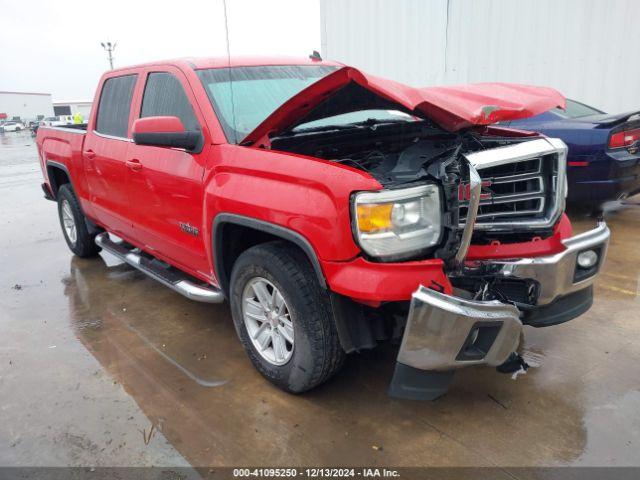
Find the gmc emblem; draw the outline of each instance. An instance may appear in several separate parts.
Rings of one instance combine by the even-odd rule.
[[[183,232],[196,237],[199,235],[199,229],[196,227],[184,222],[179,222],[179,226],[180,228]]]
[[[458,196],[460,202],[469,202],[471,199],[471,189],[470,184],[466,183],[459,184],[459,192]],[[493,193],[489,188],[492,184],[492,180],[485,180],[481,182],[481,189],[480,200],[487,200],[492,198]]]

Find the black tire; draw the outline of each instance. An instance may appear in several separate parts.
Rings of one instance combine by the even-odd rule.
[[[300,393],[311,389],[327,380],[341,368],[345,354],[340,344],[327,293],[319,284],[315,273],[305,255],[300,251],[285,242],[275,241],[252,247],[239,256],[233,267],[230,282],[230,300],[233,319],[237,333],[250,359],[259,372],[271,382],[283,390],[292,393]],[[272,283],[283,295],[294,326],[294,344],[292,356],[284,365],[274,365],[261,355],[251,341],[243,317],[242,304],[244,290],[250,280],[261,277]]]
[[[101,249],[95,242],[96,233],[89,233],[83,212],[73,190],[69,184],[63,184],[59,189],[57,193],[58,209],[58,213],[62,231],[66,242],[70,250],[77,256],[84,258],[96,256]],[[63,206],[66,202],[69,206],[75,225],[76,238],[75,242],[70,239],[65,228],[63,218]]]

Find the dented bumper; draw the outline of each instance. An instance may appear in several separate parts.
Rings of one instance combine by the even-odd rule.
[[[558,298],[585,288],[592,284],[597,276],[606,256],[610,235],[610,231],[605,222],[599,222],[596,228],[562,241],[566,249],[559,253],[554,255],[505,261],[501,260],[477,262],[479,266],[485,273],[508,278],[531,279],[538,285],[538,292],[536,305],[547,305]],[[594,251],[598,257],[598,261],[590,268],[582,268],[577,264],[578,254],[587,251]]]
[[[562,253],[544,257],[506,261],[486,261],[474,266],[487,276],[526,280],[537,287],[536,304],[516,307],[517,302],[485,301],[471,300],[438,292],[421,286],[413,293],[405,330],[397,360],[397,366],[391,388],[392,395],[413,398],[429,386],[430,379],[421,386],[416,371],[439,372],[435,382],[444,383],[443,374],[464,366],[475,365],[499,366],[517,349],[524,323],[533,324],[532,319],[540,326],[555,324],[574,318],[590,308],[592,297],[592,285],[604,262],[610,233],[603,221],[594,229],[563,241],[566,248]],[[593,250],[597,256],[597,262],[586,268],[580,266],[578,260],[580,253]],[[446,391],[446,385],[441,385],[424,398],[435,398]]]
[[[468,300],[437,292],[421,286],[413,295],[408,319],[400,351],[398,357],[398,362],[423,370],[447,370],[475,364],[501,365],[517,347],[522,326],[519,310],[515,306],[496,301],[478,301]]]

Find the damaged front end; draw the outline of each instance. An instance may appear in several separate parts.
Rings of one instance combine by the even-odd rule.
[[[542,327],[562,323],[577,317],[589,309],[593,298],[592,285],[605,260],[610,234],[605,222],[599,222],[596,228],[562,241],[564,250],[557,254],[528,258],[467,260],[467,254],[474,236],[479,237],[487,232],[512,232],[555,225],[564,208],[564,166],[566,147],[556,139],[543,139],[523,145],[501,148],[468,155],[470,179],[461,244],[453,264],[447,273],[454,288],[454,295],[449,295],[420,286],[413,294],[395,372],[390,388],[390,395],[402,398],[431,400],[445,393],[455,369],[473,365],[501,366],[514,361],[524,325]],[[483,204],[481,195],[482,171],[516,163],[535,161],[532,172],[511,173],[511,180],[544,185],[541,173],[542,157],[556,155],[556,168],[549,170],[554,177],[548,188],[534,194],[543,200],[537,216],[524,221],[522,212],[507,220],[508,215],[479,215]],[[530,200],[534,192],[520,197],[512,195],[512,201]]]
[[[444,394],[455,370],[469,365],[489,365],[504,370],[521,364],[513,359],[524,325],[547,326],[570,320],[585,312],[592,303],[592,285],[605,257],[610,232],[605,225],[571,239],[559,232],[565,207],[567,146],[559,139],[543,138],[537,134],[486,126],[495,122],[531,116],[565,104],[564,98],[553,89],[501,84],[423,89],[417,89],[368,75],[346,66],[329,74],[290,99],[246,136],[240,145],[289,153],[365,172],[379,183],[380,190],[353,191],[349,200],[353,238],[360,250],[359,263],[350,268],[333,261],[330,279],[332,307],[343,349],[348,352],[371,348],[382,340],[403,338],[389,393],[401,398],[432,399]],[[403,281],[397,272],[408,264],[424,269],[401,294],[385,292]],[[407,296],[421,282],[408,305]],[[432,260],[432,271],[424,265]]]
[[[518,347],[523,326],[543,327],[565,322],[579,316],[591,307],[593,296],[592,286],[605,258],[610,234],[608,227],[602,222],[594,229],[563,241],[567,250],[555,255],[505,261],[483,261],[467,273],[471,276],[478,275],[478,268],[487,280],[480,295],[481,300],[470,298],[472,292],[456,289],[456,295],[448,295],[420,286],[413,295],[394,376],[390,388],[391,395],[401,398],[432,400],[445,393],[455,369],[473,365],[485,365],[498,367],[509,360]],[[503,292],[497,293],[489,287],[489,281],[504,279],[538,285],[539,289],[531,305],[511,298]],[[485,299],[498,296],[502,299]],[[594,252],[595,256],[583,253]]]

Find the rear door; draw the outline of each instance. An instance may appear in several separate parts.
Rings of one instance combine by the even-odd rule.
[[[94,209],[95,218],[115,234],[132,235],[132,223],[130,217],[130,199],[128,193],[128,170],[126,162],[130,141],[131,107],[138,74],[129,74],[107,78],[102,84],[97,113],[89,126],[83,148],[83,160],[90,200]]]
[[[179,69],[169,66],[146,71],[139,103],[134,106],[137,118],[156,116],[175,116],[181,120],[186,130],[196,130],[203,132],[205,140],[200,152],[192,153],[180,148],[159,147],[131,144],[128,156],[129,165],[134,167],[128,171],[130,189],[132,197],[131,207],[136,233],[136,239],[143,242],[149,251],[158,253],[183,269],[193,274],[209,275],[209,268],[204,247],[203,202],[204,197],[203,180],[207,156],[210,150],[210,142],[201,113],[196,107],[194,95],[184,75]]]

